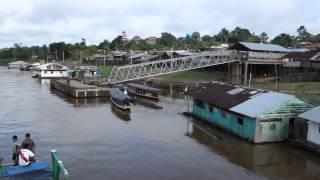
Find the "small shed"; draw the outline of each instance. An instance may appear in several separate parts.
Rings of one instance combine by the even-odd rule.
[[[300,114],[313,108],[315,105],[291,95],[271,91],[267,91],[242,87],[218,82],[213,82],[194,89],[188,92],[189,95],[193,97],[193,114],[197,117],[201,118],[234,134],[255,143],[272,142],[282,141],[288,138],[290,131],[294,131],[289,127],[294,125],[294,119]]]
[[[318,149],[320,149],[320,106],[318,106],[304,113],[299,115],[300,118],[302,118],[308,122],[308,123],[307,142],[311,145]]]

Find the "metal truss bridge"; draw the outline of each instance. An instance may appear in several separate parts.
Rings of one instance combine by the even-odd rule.
[[[107,82],[102,84],[113,84],[135,80],[147,78],[166,74],[195,69],[201,68],[223,64],[229,63],[236,62],[241,60],[241,53],[237,51],[228,50],[226,51],[216,51],[208,52],[190,56],[157,61],[129,65],[121,66],[114,66],[109,77]]]

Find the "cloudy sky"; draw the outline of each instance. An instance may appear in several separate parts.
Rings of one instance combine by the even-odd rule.
[[[137,34],[142,37],[153,36],[160,36],[161,32],[170,32],[177,36],[181,36],[194,31],[198,31],[203,35],[207,34],[212,35],[217,33],[220,29],[224,27],[232,29],[236,26],[248,28],[258,34],[264,31],[272,37],[282,32],[295,34],[296,30],[299,25],[305,25],[310,32],[314,34],[320,34],[320,0],[0,0],[0,47],[7,47],[12,45],[17,42],[26,45],[41,45],[56,41],[64,41],[72,43],[80,41],[81,38],[86,38],[88,44],[98,43],[105,39],[111,40],[125,30],[130,38]]]

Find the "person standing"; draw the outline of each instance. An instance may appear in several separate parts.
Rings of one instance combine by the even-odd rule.
[[[32,141],[30,133],[26,133],[25,135],[25,139],[22,144],[22,146],[27,145],[24,147],[29,147],[26,149],[28,149],[34,153],[35,153],[35,144],[33,140]]]
[[[20,144],[18,140],[18,138],[15,134],[12,138],[13,144],[12,155],[12,159],[14,163],[14,165],[18,165],[18,160],[19,160],[18,158],[19,154],[18,149],[19,151]]]

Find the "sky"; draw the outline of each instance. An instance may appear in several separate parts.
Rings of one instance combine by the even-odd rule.
[[[15,43],[21,43],[28,46],[48,44],[52,42],[64,41],[70,43],[80,42],[81,38],[85,38],[88,44],[97,44],[105,39],[112,40],[124,30],[130,39],[136,34],[144,38],[151,36],[155,36],[160,37],[161,32],[170,32],[176,36],[184,36],[189,33],[197,31],[204,35],[212,35],[216,34],[224,27],[231,30],[238,26],[243,28],[247,28],[256,34],[266,31],[269,37],[273,37],[283,32],[289,33],[295,36],[297,27],[304,24],[311,34],[320,34],[320,0],[0,0],[0,47],[11,47]]]

